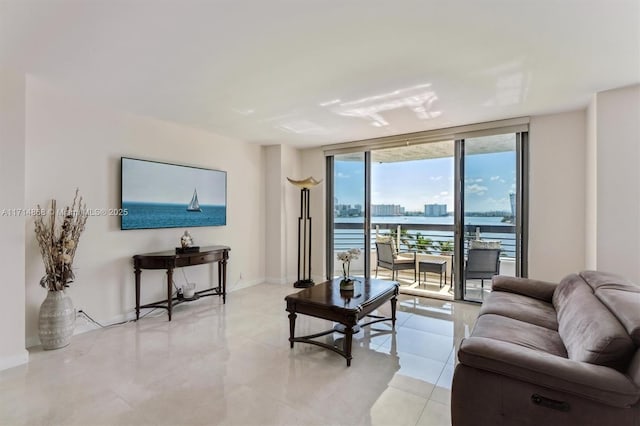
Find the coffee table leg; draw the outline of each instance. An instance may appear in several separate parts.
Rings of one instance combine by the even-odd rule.
[[[395,328],[396,318],[396,307],[397,299],[395,295],[391,300],[392,316],[392,327]]]
[[[294,341],[295,323],[297,315],[293,312],[291,312],[288,316],[290,324],[290,339],[289,337],[290,344],[290,348],[294,348]]]
[[[345,334],[344,347],[346,358],[348,368],[351,364],[352,356],[352,345],[353,327],[351,326],[346,326],[345,329]]]

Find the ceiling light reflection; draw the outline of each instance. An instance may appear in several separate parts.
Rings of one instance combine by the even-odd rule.
[[[293,120],[286,122],[281,123],[275,126],[276,128],[284,131],[290,133],[298,134],[317,135],[325,135],[330,133],[329,130],[319,125],[308,120],[301,119],[299,120]]]
[[[330,110],[339,115],[347,117],[356,117],[368,120],[370,124],[376,127],[382,127],[390,124],[381,114],[383,112],[406,108],[414,112],[417,118],[421,120],[430,119],[440,116],[443,112],[437,110],[433,110],[433,103],[439,99],[433,90],[428,90],[432,85],[428,83],[405,88],[352,101],[341,103]],[[331,103],[327,105],[332,105],[335,103]]]

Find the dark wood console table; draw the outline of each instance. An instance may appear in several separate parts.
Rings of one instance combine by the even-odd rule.
[[[226,246],[211,246],[207,247],[201,247],[199,252],[177,254],[174,250],[135,255],[133,256],[136,288],[136,320],[140,318],[140,308],[160,308],[167,309],[169,321],[171,321],[173,306],[183,302],[193,300],[202,297],[217,295],[222,296],[223,304],[226,303],[226,267],[230,249]],[[196,292],[194,298],[181,300],[172,296],[173,272],[175,268],[218,262],[218,286]],[[167,299],[140,306],[140,278],[142,269],[167,269]]]

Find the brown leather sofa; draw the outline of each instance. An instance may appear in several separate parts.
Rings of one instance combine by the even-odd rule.
[[[493,278],[493,291],[484,303],[471,336],[463,340],[458,352],[459,363],[455,370],[452,388],[451,412],[453,426],[510,425],[526,426],[609,425],[640,426],[640,287],[616,275],[592,271],[586,271],[567,276],[558,284],[520,278],[497,276]]]

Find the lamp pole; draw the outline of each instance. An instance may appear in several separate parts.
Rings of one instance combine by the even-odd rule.
[[[300,215],[298,219],[298,233],[297,274],[297,280],[293,285],[297,288],[307,288],[314,285],[311,275],[311,254],[312,232],[312,219],[310,215],[310,188],[315,186],[322,182],[310,177],[303,180],[294,180],[287,178],[291,183],[301,189],[300,208]]]

